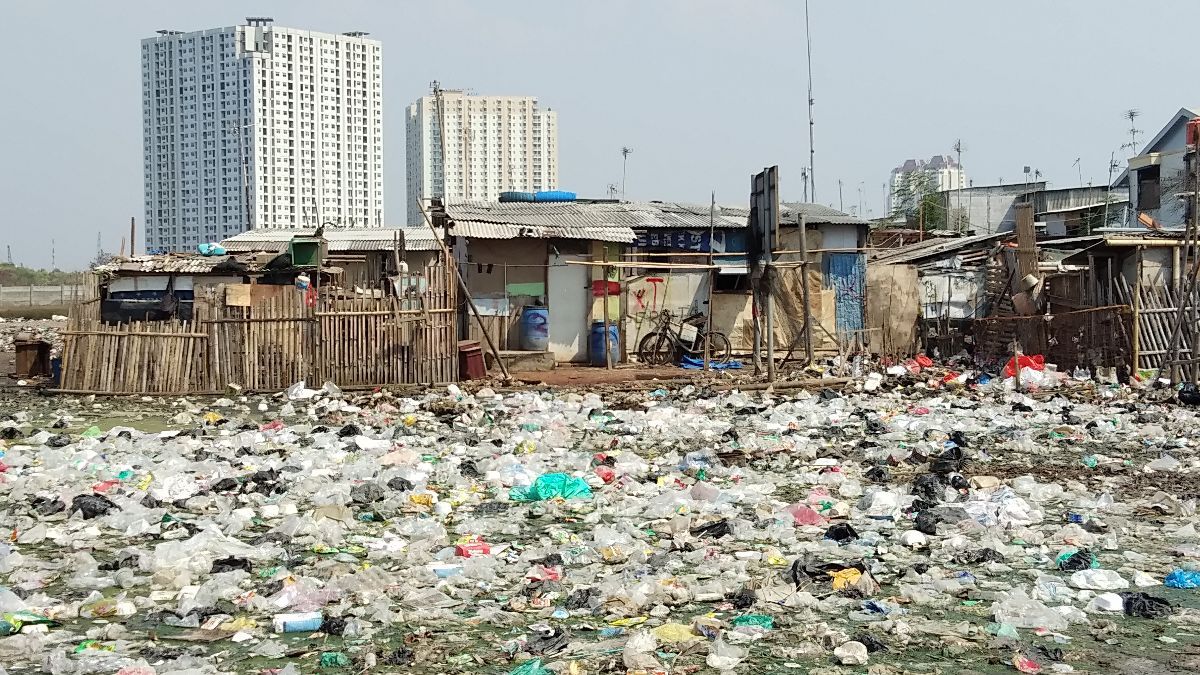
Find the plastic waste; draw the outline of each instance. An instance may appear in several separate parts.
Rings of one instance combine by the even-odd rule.
[[[1165,586],[1172,588],[1181,588],[1185,589],[1200,588],[1200,571],[1179,569],[1176,569],[1169,573],[1163,582]]]
[[[540,501],[557,498],[568,499],[587,497],[591,496],[591,489],[583,479],[572,477],[564,473],[552,473],[539,476],[529,488],[513,487],[508,496],[514,501],[521,502]]]
[[[869,659],[869,653],[867,647],[863,643],[855,641],[849,641],[838,646],[834,651],[834,655],[842,665],[854,666],[866,664]]]

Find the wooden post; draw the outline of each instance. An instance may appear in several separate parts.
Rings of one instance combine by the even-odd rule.
[[[611,351],[610,340],[609,293],[609,273],[610,267],[608,266],[609,256],[607,243],[603,243],[603,262],[605,263],[602,269],[603,278],[602,282],[603,292],[603,327],[604,331],[603,338],[605,366],[607,370],[613,370],[613,363]]]
[[[33,304],[34,287],[31,282],[28,287],[28,304],[31,308]]]
[[[710,211],[710,224],[707,262],[710,267],[708,276],[707,313],[704,340],[704,361],[703,365],[705,370],[711,370],[711,337],[713,326],[713,305],[714,289],[717,271],[714,266],[713,243],[715,224],[715,191],[711,194]]]
[[[1019,337],[1014,337],[1012,345],[1014,369],[1014,379],[1015,391],[1020,392],[1021,390],[1021,368],[1020,361],[1021,351],[1019,347]]]
[[[814,358],[812,340],[812,314],[810,304],[810,297],[808,267],[809,263],[807,246],[806,217],[802,213],[800,220],[799,242],[801,253],[802,294],[806,361],[806,366],[811,364]]]
[[[135,255],[135,218],[131,216],[130,221],[130,243],[129,252],[131,257]]]
[[[1132,331],[1132,363],[1133,371],[1131,375],[1135,376],[1140,368],[1140,338],[1141,330],[1140,321],[1142,274],[1143,247],[1139,245],[1136,249],[1135,286],[1133,298],[1132,318],[1133,322]],[[1172,379],[1175,378],[1175,368],[1173,367]]]
[[[491,337],[473,300],[463,277],[457,265],[452,265],[449,249],[439,237],[423,204],[417,198],[417,204],[423,216],[424,220],[438,242],[445,256],[447,268],[453,266],[458,286],[464,295],[464,298],[482,333],[489,349],[493,355],[503,375],[503,379],[507,381],[512,379],[502,358]]]

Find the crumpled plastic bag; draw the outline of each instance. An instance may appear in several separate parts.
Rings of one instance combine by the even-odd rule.
[[[565,473],[550,473],[538,477],[530,487],[512,487],[508,496],[512,501],[523,502],[543,501],[560,497],[566,499],[591,497],[591,488],[583,479],[572,477]]]
[[[653,654],[657,648],[657,640],[651,632],[643,630],[634,633],[625,645],[622,655],[622,661],[626,668],[631,670],[640,669],[653,669],[658,668],[660,664]]]

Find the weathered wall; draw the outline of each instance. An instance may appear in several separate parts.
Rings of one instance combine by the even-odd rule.
[[[902,357],[912,356],[917,347],[917,336],[916,325],[922,302],[918,280],[917,266],[911,265],[868,265],[866,276],[867,293],[866,310],[866,326],[870,349],[873,353]]]

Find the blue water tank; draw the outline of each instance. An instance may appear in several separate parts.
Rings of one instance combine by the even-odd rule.
[[[589,343],[591,364],[597,366],[606,366],[604,343],[605,328],[603,320],[595,320],[592,324]],[[610,356],[614,365],[620,361],[619,333],[617,323],[610,323],[608,332]]]
[[[534,201],[539,202],[574,202],[577,198],[576,193],[572,192],[556,190],[550,191],[539,191],[534,194]]]
[[[533,306],[525,306],[522,311],[520,323],[520,344],[522,350],[543,352],[548,350],[549,342],[548,332],[549,324],[549,311],[547,307]]]
[[[501,203],[522,202],[535,202],[535,197],[534,193],[517,191],[506,191],[500,193],[499,200]]]

